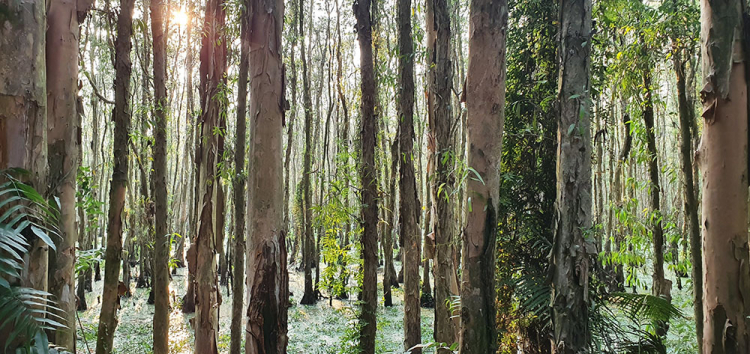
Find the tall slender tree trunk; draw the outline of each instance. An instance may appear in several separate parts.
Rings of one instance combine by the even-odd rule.
[[[592,255],[596,253],[593,240],[587,240],[585,234],[591,227],[591,154],[590,133],[589,80],[591,37],[591,0],[564,0],[560,5],[560,46],[558,51],[560,58],[559,90],[558,95],[559,106],[557,164],[557,196],[555,208],[555,234],[551,254],[549,271],[552,282],[551,296],[554,328],[553,352],[564,354],[578,354],[586,351],[591,335],[588,319],[589,300],[588,291]]]
[[[436,150],[433,156],[434,175],[432,185],[433,201],[436,205],[436,215],[434,215],[436,249],[434,270],[435,278],[435,316],[434,337],[436,341],[450,345],[458,341],[456,323],[453,319],[449,304],[455,294],[451,290],[451,284],[455,282],[454,253],[453,241],[454,237],[453,210],[450,200],[454,185],[454,177],[451,173],[455,158],[451,135],[451,129],[453,121],[451,105],[452,67],[450,60],[450,18],[447,0],[428,0],[427,5],[427,23],[430,71],[429,76],[429,96],[428,101],[430,133],[436,142]]]
[[[224,32],[225,22],[225,9],[223,0],[209,0],[206,6],[201,53],[200,57],[201,103],[202,111],[201,116],[202,126],[198,160],[200,164],[200,185],[201,195],[199,223],[195,252],[196,276],[195,299],[196,312],[195,323],[195,353],[206,354],[217,353],[219,296],[216,266],[216,251],[217,243],[213,219],[215,188],[219,188],[218,163],[221,157],[218,155],[221,142],[220,134],[216,133],[217,128],[222,127],[224,104],[217,96],[222,94],[221,90],[226,81],[226,40]]]
[[[84,19],[90,3],[86,2],[78,3],[74,1],[57,1],[51,3],[48,11],[46,51],[47,57],[47,70],[48,130],[47,135],[49,170],[48,182],[52,189],[48,192],[60,199],[60,223],[61,237],[55,238],[56,252],[49,252],[49,291],[53,296],[67,325],[50,332],[50,339],[53,343],[72,350],[75,346],[75,313],[76,309],[74,273],[76,244],[79,236],[76,221],[76,179],[81,159],[81,116],[83,112],[78,112],[78,83],[79,21]]]
[[[249,68],[250,32],[250,15],[248,11],[250,0],[246,0],[243,7],[240,11],[240,37],[241,43],[238,82],[238,96],[236,126],[236,139],[234,160],[236,172],[233,181],[234,219],[234,239],[233,260],[234,264],[232,285],[233,291],[232,314],[230,329],[230,354],[240,354],[243,335],[242,329],[244,293],[245,273],[245,239],[246,207],[245,203],[246,165],[245,161],[248,72]]]
[[[504,120],[506,65],[505,61],[508,8],[506,0],[472,0],[470,10],[469,60],[465,96],[467,115],[467,138],[469,149],[467,164],[473,168],[481,178],[468,178],[467,183],[467,193],[470,198],[467,202],[467,221],[463,236],[463,249],[461,303],[460,354],[496,353],[498,349],[496,318],[497,312],[495,270],[496,257],[495,253],[497,232],[501,157]]]
[[[122,230],[126,188],[128,183],[128,144],[130,128],[130,81],[132,65],[130,60],[132,28],[132,15],[134,7],[134,0],[120,0],[120,6],[121,10],[118,17],[117,26],[117,34],[115,44],[115,105],[113,113],[114,127],[113,138],[114,163],[112,178],[110,184],[107,241],[105,256],[106,263],[104,285],[96,348],[96,354],[108,354],[112,352],[114,335],[117,325],[117,311],[119,307],[118,291],[121,255],[122,251]]]
[[[303,101],[305,121],[304,127],[305,133],[305,148],[303,160],[303,174],[302,178],[303,194],[304,234],[302,245],[303,245],[304,279],[304,293],[300,303],[308,305],[313,304],[317,301],[312,277],[312,261],[314,258],[314,239],[312,227],[312,205],[311,180],[311,162],[313,146],[312,137],[312,103],[310,95],[310,86],[306,51],[304,41],[301,41],[301,56],[303,71]],[[299,0],[299,34],[300,38],[304,38],[304,0]]]
[[[283,224],[283,168],[282,155],[284,112],[286,104],[284,82],[284,70],[282,62],[282,32],[284,13],[284,0],[251,0],[248,7],[250,30],[249,62],[251,70],[250,93],[251,168],[249,192],[250,225],[252,241],[247,253],[247,291],[249,302],[247,311],[246,354],[286,354],[288,340],[287,333],[287,311],[289,298],[286,243],[286,229]]]
[[[361,150],[360,173],[362,193],[362,218],[363,228],[362,239],[363,271],[362,306],[359,318],[360,322],[360,336],[359,351],[364,354],[373,354],[375,350],[377,294],[377,239],[378,209],[375,155],[376,138],[375,95],[375,79],[373,63],[372,33],[370,5],[372,0],[355,0],[353,9],[356,20],[356,29],[360,49],[361,97],[361,131],[360,136]]]
[[[419,268],[421,257],[421,236],[419,227],[420,209],[416,186],[414,148],[414,102],[415,98],[414,79],[414,53],[411,22],[412,6],[411,0],[397,0],[398,46],[399,50],[398,65],[399,84],[398,89],[398,121],[399,127],[398,142],[399,152],[396,157],[400,165],[399,174],[399,192],[400,196],[399,213],[400,234],[403,240],[402,247],[403,258],[402,267],[404,271],[404,350],[408,350],[421,343],[420,277]],[[419,354],[422,350],[416,349],[412,353]],[[429,279],[424,280],[429,283]]]
[[[297,43],[295,35],[292,44],[290,61],[290,72],[289,76],[291,91],[291,114],[285,116],[287,120],[287,145],[285,154],[284,167],[284,219],[283,223],[287,236],[291,228],[291,222],[289,206],[290,202],[290,179],[293,183],[292,173],[290,167],[293,166],[292,159],[293,159],[292,152],[294,145],[294,123],[297,111],[297,78],[295,48]],[[298,12],[297,5],[297,1],[292,1],[292,22],[291,24],[293,32],[297,30]],[[294,265],[296,254],[296,241],[295,244],[295,249],[292,253],[290,261]]]
[[[188,0],[188,21],[186,27],[186,71],[185,86],[187,101],[185,119],[188,126],[187,141],[184,147],[183,153],[186,158],[184,161],[186,166],[190,166],[191,160],[186,157],[193,156],[194,139],[197,124],[194,115],[194,93],[192,76],[193,72],[193,50],[192,41],[193,15],[192,6]],[[185,189],[183,193],[191,197],[185,199],[184,204],[180,207],[186,215],[187,226],[176,251],[175,257],[178,267],[185,267],[185,246],[191,236],[194,232],[195,223],[193,218],[194,214],[192,207],[195,197],[194,190],[190,176],[195,174],[195,169],[192,168],[185,181]]]
[[[652,92],[652,70],[649,63],[649,67],[643,73],[645,92],[643,115],[646,131],[648,154],[648,164],[650,185],[649,192],[650,198],[651,218],[651,230],[653,237],[653,249],[654,255],[652,293],[655,296],[659,296],[671,301],[671,281],[665,278],[664,269],[664,232],[662,222],[661,203],[661,187],[659,177],[658,159],[655,132],[654,119],[654,112]],[[668,328],[668,323],[659,323],[656,330],[656,334],[661,337],[664,337]]]
[[[341,106],[342,114],[341,147],[347,152],[345,156],[342,173],[347,179],[349,175],[350,150],[349,114],[345,91],[345,84],[343,80],[343,69],[341,48],[342,46],[342,40],[340,26],[340,11],[339,2],[335,0],[336,16],[336,24],[337,40],[336,49],[337,71],[336,75],[338,98]],[[347,221],[343,231],[343,241],[341,247],[348,250],[349,242],[349,236],[351,232],[351,222]],[[347,284],[349,279],[346,272],[347,264],[345,260],[341,263],[341,275],[344,284]],[[344,208],[349,208],[350,204],[350,194],[348,188],[343,197]],[[347,296],[345,286],[337,296],[343,298]]]
[[[219,252],[218,259],[218,272],[220,285],[228,286],[227,279],[227,253],[224,246],[225,237],[224,226],[226,222],[226,217],[225,213],[226,209],[226,198],[225,187],[220,184],[217,184],[216,206],[216,223],[215,227],[216,229],[217,251]],[[224,131],[226,131],[226,127],[224,127]],[[221,152],[223,149],[219,149]]]
[[[383,230],[382,241],[384,264],[383,286],[384,290],[384,306],[389,307],[393,306],[391,287],[393,286],[398,287],[399,285],[393,262],[393,237],[396,230],[394,216],[394,212],[396,205],[396,177],[398,173],[399,165],[399,146],[399,134],[398,131],[391,145],[391,161],[390,176],[382,175],[387,182],[389,194],[385,212],[385,220]]]
[[[154,305],[153,328],[153,348],[154,354],[169,354],[169,315],[170,311],[169,294],[169,284],[170,278],[168,265],[170,254],[170,235],[167,229],[167,210],[168,206],[166,181],[167,167],[167,118],[169,114],[169,107],[166,84],[167,76],[167,65],[166,50],[167,38],[165,31],[166,0],[151,0],[150,7],[153,50],[154,94],[154,122],[153,171],[153,197],[155,208],[155,218],[153,283]]]
[[[701,0],[702,28],[701,35],[704,85],[701,91],[704,123],[703,136],[696,160],[700,166],[703,177],[703,204],[702,212],[704,296],[703,307],[704,320],[702,349],[705,354],[750,352],[750,330],[747,323],[750,308],[745,295],[750,293],[750,256],[748,250],[748,87],[745,60],[742,43],[744,43],[743,4],[739,1]]]
[[[197,117],[191,118],[194,122],[193,127],[193,133],[191,139],[194,139],[194,159],[193,190],[193,203],[190,210],[190,216],[191,232],[188,236],[190,239],[190,246],[186,253],[186,259],[188,267],[187,284],[186,293],[183,298],[182,313],[191,313],[195,312],[195,294],[196,266],[197,239],[200,201],[202,200],[200,180],[201,172],[200,160],[202,125],[202,120]],[[188,112],[193,113],[193,93],[192,82],[193,64],[192,47],[188,46],[187,63],[188,61],[188,80],[187,84],[189,91],[187,96],[188,100]],[[192,9],[191,1],[189,1],[188,9]],[[188,14],[192,14],[191,10]]]

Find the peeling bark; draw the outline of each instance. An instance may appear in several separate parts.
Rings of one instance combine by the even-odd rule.
[[[700,95],[703,106],[704,130],[696,161],[700,166],[703,177],[703,188],[702,219],[704,296],[703,307],[703,353],[746,353],[750,351],[750,332],[748,328],[750,289],[750,255],[748,245],[748,175],[748,121],[746,67],[742,47],[742,5],[741,1],[701,0],[701,33],[704,85]]]
[[[453,191],[455,179],[451,172],[455,159],[455,153],[452,141],[451,129],[453,122],[451,103],[453,73],[450,58],[450,18],[447,0],[427,0],[427,14],[426,14],[428,38],[429,91],[428,102],[430,132],[436,143],[432,163],[434,170],[432,181],[432,199],[436,206],[434,215],[436,252],[434,265],[435,309],[434,339],[438,342],[452,344],[458,341],[457,322],[453,320],[448,304],[457,293],[452,288],[456,281],[454,258],[454,215],[450,195]]]
[[[248,6],[249,35],[250,95],[251,168],[248,204],[250,215],[251,244],[247,251],[247,293],[249,301],[247,312],[246,354],[286,354],[287,342],[287,310],[289,303],[286,240],[283,209],[283,166],[282,162],[283,128],[285,104],[284,69],[282,61],[282,33],[284,13],[284,0],[250,0]]]
[[[399,213],[400,234],[403,240],[401,250],[403,258],[402,267],[404,275],[404,349],[407,350],[422,342],[421,334],[420,281],[419,267],[421,258],[421,235],[419,227],[420,207],[417,193],[414,163],[414,102],[415,98],[414,79],[414,66],[411,15],[412,0],[397,0],[398,30],[399,64],[398,114],[399,121],[399,153],[396,157],[399,161],[399,192],[400,196]],[[422,350],[416,349],[412,353],[419,354]],[[425,278],[426,284],[429,288],[429,279]]]
[[[467,221],[463,236],[463,252],[461,296],[460,354],[496,353],[498,349],[496,318],[497,313],[495,272],[497,259],[495,254],[498,222],[498,210],[503,131],[504,126],[506,33],[508,14],[507,2],[503,0],[472,0],[470,10],[469,62],[466,83],[467,134],[469,149],[467,164],[481,176],[481,181],[473,176],[467,180]]]
[[[588,318],[589,300],[587,294],[593,255],[597,254],[593,241],[585,237],[592,227],[591,212],[592,201],[591,192],[591,149],[589,93],[590,48],[592,29],[590,0],[564,0],[560,5],[560,41],[559,45],[560,65],[558,101],[559,106],[557,162],[557,197],[555,205],[555,234],[550,257],[549,276],[552,282],[551,302],[554,328],[553,353],[574,354],[586,352],[591,336]]]
[[[203,354],[218,353],[217,343],[218,335],[218,312],[220,304],[220,298],[216,268],[216,256],[217,242],[214,226],[213,213],[215,206],[214,199],[215,189],[219,188],[218,163],[219,159],[220,137],[214,130],[223,126],[223,114],[224,108],[222,100],[216,98],[226,84],[226,40],[224,31],[225,23],[225,8],[223,0],[209,0],[206,6],[202,44],[200,55],[201,105],[201,133],[199,141],[200,147],[197,158],[200,166],[200,195],[198,232],[193,254],[189,253],[189,263],[195,263],[195,352]]]
[[[234,235],[232,285],[233,292],[232,313],[230,328],[230,354],[240,354],[243,335],[243,305],[245,292],[244,285],[246,277],[245,270],[246,234],[245,230],[246,224],[245,186],[246,182],[245,172],[246,168],[245,156],[246,142],[247,107],[247,97],[249,62],[250,39],[250,17],[248,11],[249,5],[247,0],[240,12],[240,38],[241,42],[238,84],[238,97],[236,123],[236,137],[234,163],[236,172],[233,180],[234,222]]]

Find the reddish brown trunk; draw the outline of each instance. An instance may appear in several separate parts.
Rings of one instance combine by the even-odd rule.
[[[220,134],[215,131],[222,126],[224,103],[217,96],[222,94],[222,90],[226,81],[226,42],[224,34],[225,18],[225,9],[223,0],[209,0],[206,6],[202,45],[200,54],[201,106],[202,107],[200,148],[198,154],[200,170],[199,194],[201,199],[198,230],[195,248],[196,273],[195,298],[196,313],[195,322],[195,353],[217,354],[218,324],[218,312],[220,301],[216,268],[216,251],[217,243],[213,219],[215,188],[219,188],[218,183],[218,151],[220,147]]]
[[[287,309],[289,300],[286,246],[285,242],[286,234],[283,222],[283,181],[282,148],[285,101],[284,72],[281,55],[281,41],[284,12],[284,0],[250,0],[248,9],[250,29],[249,64],[251,69],[250,96],[251,127],[251,168],[248,204],[250,210],[249,227],[252,232],[252,242],[247,251],[247,289],[249,301],[247,312],[246,354],[285,354],[287,346]]]

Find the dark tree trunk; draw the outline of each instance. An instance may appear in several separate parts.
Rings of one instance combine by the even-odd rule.
[[[150,4],[152,37],[153,41],[154,101],[154,122],[153,171],[153,197],[155,209],[155,223],[153,269],[153,293],[154,297],[153,338],[153,348],[154,354],[169,354],[169,315],[170,311],[169,294],[169,284],[170,278],[168,265],[170,254],[170,235],[167,229],[167,210],[168,206],[166,181],[167,167],[167,120],[169,105],[167,98],[166,82],[167,78],[167,68],[165,24],[166,7],[165,0],[151,0]]]
[[[363,272],[362,305],[361,312],[359,319],[361,325],[359,333],[360,338],[359,349],[362,354],[373,354],[375,350],[377,291],[377,237],[378,209],[375,155],[376,138],[375,99],[375,81],[373,64],[371,14],[370,10],[371,0],[356,0],[353,9],[356,20],[356,29],[360,49],[361,97],[361,131],[360,135],[361,145],[361,152],[360,173],[362,193],[362,215],[363,229],[362,240]]]
[[[453,319],[449,304],[455,294],[451,289],[456,282],[454,263],[454,224],[453,207],[449,197],[454,187],[454,177],[451,173],[455,160],[451,129],[453,122],[451,103],[453,72],[450,57],[450,16],[447,0],[428,0],[427,5],[428,58],[430,67],[429,76],[429,92],[428,103],[430,134],[435,140],[435,150],[431,161],[434,171],[432,179],[432,199],[436,206],[436,212],[433,216],[435,225],[435,261],[434,265],[435,309],[434,340],[451,345],[457,341],[457,319]]]
[[[312,107],[307,59],[304,41],[302,41],[301,50],[301,56],[303,71],[303,101],[305,121],[304,127],[305,133],[305,148],[303,160],[303,174],[302,178],[303,192],[304,235],[302,245],[303,250],[304,276],[304,293],[300,303],[307,305],[313,304],[317,301],[312,276],[312,262],[314,258],[314,238],[312,226],[312,205],[311,180],[311,162],[313,146],[312,137]],[[304,0],[299,0],[299,37],[304,39]]]
[[[588,287],[592,256],[596,253],[595,246],[591,240],[587,240],[584,233],[591,228],[591,162],[589,88],[590,48],[592,29],[590,0],[565,0],[560,5],[560,30],[559,57],[560,66],[558,99],[559,105],[557,167],[557,196],[555,208],[555,234],[551,253],[549,275],[552,281],[552,306],[554,333],[553,344],[554,352],[564,354],[575,354],[586,352],[591,336],[588,320]]]
[[[399,76],[398,105],[399,128],[398,141],[399,152],[396,157],[400,165],[399,174],[399,192],[400,196],[399,213],[400,234],[403,241],[401,250],[403,258],[402,268],[404,275],[404,350],[408,350],[421,343],[420,277],[419,270],[421,255],[421,236],[419,228],[420,210],[420,205],[417,194],[414,164],[414,102],[415,98],[414,79],[414,52],[412,35],[411,12],[412,0],[397,0],[397,9],[398,39],[399,56],[398,71]],[[422,351],[416,348],[413,353],[417,354]],[[429,283],[429,279],[425,278],[425,282]]]
[[[695,323],[698,343],[702,343],[703,329],[703,305],[702,301],[703,291],[703,275],[700,225],[698,217],[698,204],[693,171],[693,158],[691,122],[694,118],[693,106],[689,104],[687,93],[685,70],[686,61],[682,57],[681,52],[678,50],[673,53],[673,62],[676,76],[680,125],[680,147],[681,169],[683,175],[684,209],[688,232],[692,267],[693,299]]]
[[[107,244],[105,256],[106,263],[104,285],[96,348],[96,354],[108,354],[112,352],[113,339],[117,325],[118,293],[119,278],[122,249],[122,217],[125,201],[125,195],[128,182],[128,144],[130,128],[130,117],[129,90],[132,65],[130,60],[132,27],[133,0],[120,0],[120,6],[121,10],[118,17],[117,26],[117,34],[115,44],[115,106],[112,114],[115,125],[113,135],[114,164],[112,177],[110,185],[107,237]]]

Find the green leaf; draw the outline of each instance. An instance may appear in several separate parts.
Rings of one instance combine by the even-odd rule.
[[[574,123],[570,125],[567,130],[567,136],[571,136],[573,131],[574,131],[576,124],[577,123]]]

